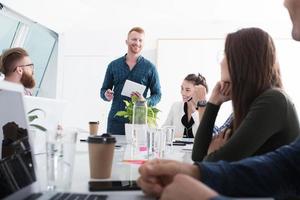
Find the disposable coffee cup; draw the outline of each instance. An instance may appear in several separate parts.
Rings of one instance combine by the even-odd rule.
[[[97,135],[98,131],[99,123],[99,121],[90,121],[89,124],[90,135]]]
[[[114,152],[115,142],[116,144],[116,138],[108,134],[104,134],[100,136],[94,135],[96,136],[89,136],[87,142],[88,142],[89,150],[90,173],[90,177],[96,179],[100,179],[109,178],[111,175],[112,164]]]

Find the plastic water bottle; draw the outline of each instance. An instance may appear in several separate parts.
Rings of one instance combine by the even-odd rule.
[[[133,124],[146,124],[147,126],[147,104],[145,100],[137,100],[134,105],[133,108]]]
[[[132,131],[133,143],[137,148],[138,152],[143,152],[147,153],[147,127],[148,129],[147,122],[147,104],[145,100],[137,100],[134,105],[133,110],[133,117],[132,121],[133,125]]]

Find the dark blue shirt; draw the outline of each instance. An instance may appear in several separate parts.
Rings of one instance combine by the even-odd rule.
[[[200,169],[201,181],[203,182],[221,194],[230,196],[241,197],[266,197],[285,198],[292,199],[296,196],[300,197],[300,137],[295,142],[290,145],[287,145],[267,154],[260,156],[249,158],[236,162],[229,163],[224,161],[220,161],[216,163],[207,163],[209,162],[197,163]]]
[[[155,66],[148,60],[141,56],[138,57],[136,64],[131,71],[126,62],[126,55],[111,62],[108,66],[100,93],[102,99],[106,101],[107,100],[104,94],[107,89],[112,89],[114,92],[114,96],[108,118],[107,131],[108,133],[125,135],[124,124],[128,122],[128,120],[124,118],[115,116],[116,112],[126,109],[123,100],[131,101],[129,97],[123,96],[121,94],[124,84],[127,79],[146,86],[146,88],[143,95],[147,100],[148,105],[153,106],[157,104],[160,100],[161,96],[161,88],[157,71]],[[148,90],[150,90],[150,97],[146,98],[147,96]]]

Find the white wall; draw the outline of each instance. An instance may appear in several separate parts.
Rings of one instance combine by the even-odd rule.
[[[144,49],[144,55],[156,64],[157,60],[157,40],[164,38],[179,38],[183,39],[194,38],[215,38],[224,37],[227,32],[234,31],[241,27],[252,26],[259,26],[270,32],[272,36],[277,37],[290,38],[291,25],[286,11],[283,7],[282,0],[191,0],[184,1],[170,0],[154,0],[150,1],[130,0],[114,0],[110,1],[88,0],[54,0],[50,1],[28,0],[2,0],[3,3],[20,13],[52,29],[60,34],[58,78],[58,98],[69,100],[69,105],[66,111],[64,125],[78,126],[87,129],[87,121],[99,118],[103,132],[106,126],[105,119],[111,104],[103,101],[99,98],[99,92],[107,65],[111,60],[122,55],[126,52],[125,40],[128,30],[133,26],[142,26],[146,31],[146,45]],[[169,107],[162,108],[164,112],[168,112]]]
[[[224,47],[224,39],[198,38],[200,39],[177,39],[159,40],[158,45],[157,63],[162,85],[162,93],[168,95],[164,97],[159,106],[165,111],[161,113],[161,119],[165,119],[168,113],[166,109],[171,107],[170,102],[181,99],[180,90],[180,86],[185,76],[189,73],[200,73],[206,77],[208,86],[211,92],[215,84],[220,78],[220,67],[219,63],[223,57],[221,57]],[[283,83],[286,90],[296,105],[298,111],[300,111],[300,93],[296,91],[297,89],[296,84],[299,76],[295,66],[300,66],[300,60],[296,59],[300,51],[300,43],[296,42],[291,39],[274,38],[282,74]],[[223,104],[217,118],[216,123],[218,126],[222,125],[232,111],[231,101]]]

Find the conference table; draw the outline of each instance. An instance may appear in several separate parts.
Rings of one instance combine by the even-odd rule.
[[[72,184],[70,192],[81,193],[89,193],[88,182],[90,180],[89,161],[88,147],[88,143],[84,142],[80,142],[80,139],[87,139],[89,134],[85,131],[81,131],[78,135],[76,146],[76,150],[74,167],[73,171]],[[125,136],[117,135],[116,134],[117,146],[119,146],[115,148],[113,162],[111,178],[101,180],[136,180],[139,176],[138,169],[140,164],[135,163],[131,163],[124,161],[128,159],[127,151],[129,146],[126,142]],[[154,199],[144,195],[141,191],[114,191],[112,192],[106,191],[102,192],[92,192],[92,194],[108,195],[108,200],[112,199],[113,200],[121,199],[126,200],[133,199]],[[170,159],[189,163],[193,163],[191,159],[191,152],[192,146],[173,146],[172,151],[165,154],[164,159]],[[40,184],[42,190],[46,191],[46,156],[45,152],[43,153],[37,153],[35,156],[37,163],[37,177]],[[253,199],[257,200],[259,199],[263,200],[272,199],[274,198],[237,198],[240,199],[246,199],[248,200]]]
[[[89,161],[88,147],[88,143],[84,142],[80,142],[80,139],[87,139],[89,133],[85,132],[79,132],[76,145],[76,151],[73,171],[72,184],[70,191],[78,193],[85,193],[89,192],[88,183],[90,179]],[[128,151],[131,147],[128,143],[127,145],[125,136],[119,135],[115,135],[117,141],[113,160],[112,173],[110,179],[101,179],[104,180],[136,180],[139,176],[138,169],[141,164],[133,162],[128,162]],[[184,149],[183,146],[173,146],[172,151],[165,154],[164,158],[187,162],[192,163],[191,156],[191,149]],[[42,188],[42,190],[46,190],[46,158],[45,153],[40,153],[35,156],[37,161],[37,165],[38,179]],[[121,192],[96,192],[96,194],[107,194],[111,195],[115,194],[130,195],[134,195],[138,196],[142,199],[149,199],[145,197],[141,191],[125,191]]]

